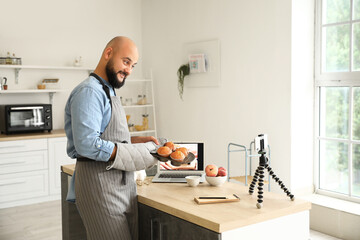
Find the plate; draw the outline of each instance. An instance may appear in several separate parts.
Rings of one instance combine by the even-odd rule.
[[[182,164],[187,164],[191,162],[195,159],[195,155],[191,152],[189,152],[187,156],[186,156],[182,162],[173,160],[169,157],[163,157],[159,155],[158,155],[156,151],[154,151],[149,153],[151,154],[160,161],[163,162],[171,161],[171,164],[175,166],[180,166]]]

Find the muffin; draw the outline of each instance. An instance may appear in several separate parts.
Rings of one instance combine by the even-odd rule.
[[[179,147],[181,148],[177,148],[176,151],[181,151],[183,153],[185,157],[188,155],[188,149],[184,147]]]
[[[167,142],[163,145],[169,147],[173,152],[175,150],[175,146],[173,142]]]
[[[157,150],[157,152],[158,154],[163,157],[169,157],[172,152],[172,151],[169,147],[165,146],[161,147]]]
[[[186,156],[182,153],[184,152],[179,151],[175,151],[170,154],[170,158],[175,161],[183,161],[185,157]]]

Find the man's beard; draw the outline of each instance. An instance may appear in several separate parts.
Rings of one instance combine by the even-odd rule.
[[[106,74],[109,82],[112,87],[118,89],[122,87],[125,83],[126,78],[128,74],[122,71],[119,71],[117,72],[113,69],[112,64],[113,66],[111,59],[106,65]],[[117,76],[118,74],[122,74],[125,76],[122,82],[120,82]]]

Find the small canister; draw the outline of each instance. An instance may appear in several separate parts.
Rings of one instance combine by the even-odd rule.
[[[134,132],[135,130],[134,124],[128,124],[128,127],[130,132]]]
[[[150,115],[146,114],[141,115],[143,116],[143,124],[142,125],[144,130],[148,130],[149,126],[148,121],[149,121],[148,116]]]
[[[130,98],[126,98],[125,101],[125,106],[131,106],[132,104],[132,99]]]

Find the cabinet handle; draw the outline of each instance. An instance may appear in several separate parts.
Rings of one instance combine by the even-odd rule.
[[[3,184],[0,184],[0,186],[3,186],[14,185],[26,183],[26,181],[22,181],[20,182],[15,182]]]
[[[151,235],[151,240],[157,240],[154,235],[157,234],[155,230],[154,231],[155,226],[159,224],[159,220],[155,218],[156,219],[151,219],[150,222],[150,229],[151,227],[150,231],[151,230],[150,234],[151,232],[150,237]]]
[[[166,224],[162,224],[160,221],[159,224],[159,239],[162,240],[167,240],[167,229],[166,225],[168,224],[164,223]]]
[[[0,163],[0,165],[3,165],[1,166],[6,165],[12,165],[26,163],[25,161],[20,161],[22,162],[14,162],[4,163]]]

